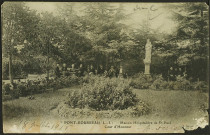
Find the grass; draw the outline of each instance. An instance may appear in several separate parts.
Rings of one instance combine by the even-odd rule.
[[[134,89],[134,91],[140,99],[144,101],[149,104],[152,109],[151,114],[144,117],[165,117],[177,119],[175,118],[180,117],[184,117],[187,115],[199,115],[199,111],[207,108],[208,104],[208,93],[203,93],[196,91],[162,91],[148,90],[144,90]],[[51,112],[51,110],[55,109],[60,103],[64,101],[65,98],[69,91],[74,89],[81,90],[78,88],[68,88],[64,89],[61,89],[57,91],[48,93],[34,95],[35,99],[31,100],[26,97],[21,97],[18,99],[3,102],[3,117],[4,121],[10,120],[15,118],[22,119],[20,118],[41,116],[46,117],[55,117]]]
[[[207,109],[208,105],[208,101],[209,101],[208,97],[208,93],[205,93],[197,91],[186,91],[170,90],[166,91],[146,90],[141,90],[135,89],[134,91],[136,92],[140,99],[147,102],[151,107],[152,108],[152,112],[151,113],[155,114],[160,117],[167,117],[171,118],[184,117],[187,115],[194,114],[198,114],[196,113],[202,110]]]
[[[30,117],[42,116],[49,116],[50,114],[50,110],[57,106],[60,102],[62,102],[68,93],[69,89],[61,89],[61,90],[53,92],[38,94],[33,95],[35,99],[31,100],[27,98],[29,97],[21,97],[18,99],[11,100],[3,102],[3,118],[6,120],[21,116],[22,117],[26,117],[24,116]]]

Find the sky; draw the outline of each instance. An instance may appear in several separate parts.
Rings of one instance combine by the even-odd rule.
[[[160,33],[161,32],[164,32],[169,34],[173,32],[174,28],[176,27],[176,23],[169,18],[171,15],[171,13],[169,9],[163,7],[166,5],[162,3],[131,3],[127,2],[129,3],[123,3],[123,6],[126,11],[127,12],[124,13],[129,14],[130,18],[123,22],[123,23],[127,24],[133,28],[134,29],[138,29],[141,27],[145,27],[143,26],[142,26],[142,22],[146,20],[149,14],[149,17],[151,20],[149,22],[151,28],[155,30],[159,28]],[[39,12],[43,12],[47,11],[56,14],[57,8],[59,6],[56,6],[62,2],[26,2],[26,5],[30,7],[30,8],[38,11]],[[82,8],[80,4],[76,2],[76,7],[75,9],[79,11]],[[120,3],[110,3],[114,6],[119,6]]]

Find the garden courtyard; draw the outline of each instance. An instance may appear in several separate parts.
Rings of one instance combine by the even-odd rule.
[[[144,3],[138,2],[134,3],[89,2],[5,2],[2,6],[2,95],[3,128],[4,133],[173,133],[202,128],[209,124],[208,118],[209,96],[209,55],[208,51],[209,45],[209,33],[208,29],[209,19],[208,7],[205,2],[189,3]]]

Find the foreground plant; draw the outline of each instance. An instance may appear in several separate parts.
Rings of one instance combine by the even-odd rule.
[[[122,79],[116,78],[111,78],[99,77],[95,77],[94,81],[91,81],[91,83],[85,83],[81,90],[82,91],[73,91],[68,95],[66,103],[67,104],[72,108],[79,108],[84,109],[82,108],[87,108],[98,111],[105,110],[122,110],[126,109],[131,108],[142,111],[145,111],[149,108],[145,109],[146,105],[144,102],[140,101],[140,100],[132,91],[129,85],[130,81],[126,79],[120,78]]]

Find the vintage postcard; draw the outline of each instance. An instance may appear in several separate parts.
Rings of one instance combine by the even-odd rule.
[[[1,7],[2,33],[2,101],[3,133],[10,133],[182,133],[200,128],[203,129],[210,124],[208,112],[209,106],[209,64],[209,6],[204,2],[163,3],[121,2],[4,2]]]

